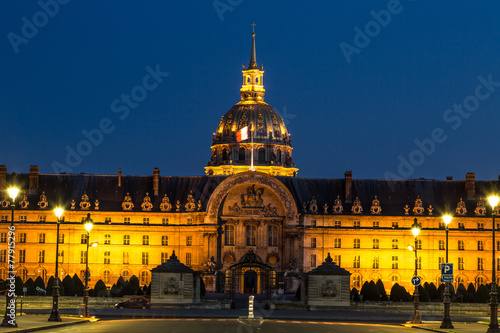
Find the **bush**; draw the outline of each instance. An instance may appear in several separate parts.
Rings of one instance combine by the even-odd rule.
[[[76,292],[75,289],[74,285],[74,281],[69,275],[65,275],[67,276],[62,280],[62,286],[64,290],[64,294],[61,293],[61,295],[70,296],[74,296]]]
[[[418,287],[419,297],[419,301],[422,302],[429,302],[431,299],[429,295],[425,289],[420,285]]]
[[[435,301],[440,299],[440,294],[438,291],[438,290],[434,284],[434,283],[427,284],[427,282],[424,286],[424,288],[428,294],[430,298],[431,301]],[[440,287],[443,286],[443,284],[441,284]]]
[[[363,295],[363,301],[380,301],[380,296],[379,291],[374,281],[370,281],[367,286]]]
[[[27,289],[27,291],[26,295],[31,296],[37,295],[34,282],[32,279],[33,278],[29,278],[24,285]]]
[[[390,300],[394,302],[402,302],[400,301],[408,302],[412,300],[411,295],[407,292],[405,288],[401,286],[397,283],[395,283],[391,289],[390,296]]]
[[[383,282],[379,279],[376,284],[380,296],[380,300],[383,301],[388,301],[388,299]]]
[[[361,301],[358,290],[355,288],[354,287],[351,291],[350,296],[351,294],[351,299],[352,301],[357,302]]]
[[[73,279],[74,285],[74,291],[77,296],[82,296],[83,294],[84,289],[84,285],[83,283],[76,273],[75,273],[72,279]]]
[[[489,292],[490,293],[489,289],[484,285],[481,284],[478,288],[478,289],[474,297],[474,301],[478,303],[488,303],[488,302],[490,298]]]
[[[16,276],[15,281],[15,289],[16,295],[18,295],[19,296],[24,294],[23,291],[24,284],[22,280],[19,276]]]
[[[140,290],[140,286],[139,279],[134,275],[132,275],[128,282],[130,284],[134,291],[134,295],[135,294]]]
[[[104,297],[108,295],[106,286],[104,282],[101,279],[95,284],[94,289],[94,296],[99,297]]]
[[[35,294],[39,295],[43,295],[46,290],[45,284],[41,276],[38,276],[34,282],[35,290],[38,292]],[[37,289],[38,288],[40,289]]]

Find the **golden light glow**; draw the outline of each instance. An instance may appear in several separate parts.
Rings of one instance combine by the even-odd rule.
[[[99,242],[95,241],[95,242],[90,243],[90,246],[95,248],[96,247],[99,245]]]
[[[93,227],[93,223],[92,222],[89,222],[85,223],[85,229],[88,231],[86,232],[90,232],[91,231]]]
[[[448,226],[449,223],[451,223],[452,217],[451,215],[447,214],[443,216],[442,217],[442,218],[446,226]]]
[[[418,222],[416,218],[415,217],[413,225],[411,226],[411,230],[415,238],[416,237],[419,235],[421,229],[421,225]]]
[[[413,251],[415,250],[415,247],[413,245],[409,245],[407,246],[408,250]]]
[[[17,196],[19,192],[19,189],[14,187],[12,187],[8,189],[8,193],[10,197],[11,197],[14,201]]]
[[[56,209],[55,207],[54,212],[58,219],[60,219],[64,212],[64,209],[63,209],[59,207],[57,208]]]
[[[488,199],[489,203],[492,208],[495,208],[497,205],[499,201],[499,197],[495,195],[491,195],[493,196],[489,196]]]

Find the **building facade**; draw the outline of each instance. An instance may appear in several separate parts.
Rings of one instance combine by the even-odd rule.
[[[492,262],[491,249],[500,250],[500,241],[493,245],[491,210],[482,200],[498,189],[498,181],[476,181],[473,173],[468,173],[465,180],[357,180],[349,170],[340,179],[314,179],[297,177],[298,169],[292,161],[292,142],[282,118],[264,101],[263,68],[257,66],[254,33],[249,68],[244,68],[241,100],[224,115],[213,136],[210,160],[205,168],[206,175],[191,177],[160,176],[160,170],[155,168],[152,175],[139,176],[123,175],[120,169],[116,175],[40,174],[37,166],[31,166],[27,174],[8,173],[6,166],[0,166],[0,228],[0,278],[5,279],[7,271],[7,233],[11,220],[10,201],[5,190],[15,184],[21,191],[15,206],[14,220],[16,236],[15,268],[23,281],[40,276],[46,281],[55,274],[56,246],[56,217],[52,210],[61,204],[65,209],[59,235],[59,276],[78,274],[82,279],[85,271],[86,242],[99,242],[98,246],[89,249],[90,286],[100,279],[109,287],[121,276],[126,279],[136,274],[143,286],[151,281],[151,269],[166,261],[174,251],[181,262],[202,273],[208,291],[227,292],[229,284],[237,280],[238,292],[261,292],[280,289],[294,293],[300,282],[301,273],[310,271],[322,263],[329,253],[337,264],[351,273],[351,287],[360,288],[365,281],[381,279],[388,290],[396,282],[410,289],[415,267],[415,254],[406,248],[415,241],[410,228],[416,218],[423,228],[417,240],[417,264],[422,281],[440,283],[440,263],[445,262],[445,228],[441,217],[446,211],[454,214],[449,233],[449,262],[455,263],[455,286],[459,283],[485,284],[490,282],[492,265],[500,266],[499,258]],[[89,213],[94,223],[89,239],[82,223]],[[249,133],[248,139],[239,141],[237,133],[246,127]],[[238,276],[231,276],[231,266],[238,264]],[[250,265],[251,259],[260,264]]]

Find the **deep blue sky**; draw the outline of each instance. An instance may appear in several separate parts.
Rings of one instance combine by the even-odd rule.
[[[10,172],[28,172],[30,165],[39,165],[41,173],[54,173],[54,161],[66,166],[67,145],[74,150],[85,138],[81,131],[95,129],[106,118],[111,121],[112,132],[104,135],[102,141],[70,168],[72,173],[115,174],[120,167],[124,174],[152,174],[153,167],[159,167],[161,175],[202,175],[210,154],[211,139],[222,115],[240,100],[241,65],[249,63],[252,21],[256,23],[257,62],[264,65],[265,100],[284,117],[293,139],[293,158],[302,177],[341,178],[346,170],[352,170],[354,178],[386,178],[388,170],[396,178],[445,178],[464,179],[466,172],[476,172],[476,179],[496,179],[500,173],[500,86],[479,87],[479,76],[500,83],[500,4],[496,1],[402,1],[397,7],[394,1],[330,1],[311,4],[301,1],[281,1],[219,0],[216,5],[226,4],[226,11],[218,14],[213,1],[67,1],[52,18],[40,13],[42,7],[35,1],[4,0],[0,7],[0,164],[5,164]],[[141,84],[148,67],[170,73],[128,114],[113,112],[111,103]],[[370,29],[370,42],[351,55],[348,64],[340,46],[342,42],[355,46],[356,29]],[[41,27],[16,46],[8,38],[21,37],[26,20],[32,23],[36,19]],[[430,139],[434,129],[441,130],[432,152],[423,153],[414,141]],[[371,11],[388,10],[388,5],[393,12],[386,27],[375,24]],[[465,100],[474,111],[460,114],[447,110]],[[397,170],[401,160],[411,158],[414,170]],[[476,88],[482,100],[475,98]]]

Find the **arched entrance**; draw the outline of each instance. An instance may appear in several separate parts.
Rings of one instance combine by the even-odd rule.
[[[258,278],[256,271],[252,269],[250,269],[244,272],[244,293],[248,293],[253,294],[257,292],[257,276]]]

